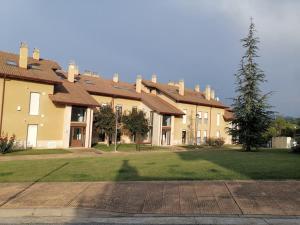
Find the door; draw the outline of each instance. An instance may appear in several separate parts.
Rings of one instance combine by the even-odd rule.
[[[182,144],[186,144],[186,130],[183,130],[182,133]]]
[[[170,129],[162,129],[162,133],[161,142],[162,145],[170,145],[170,141],[171,133]]]
[[[85,127],[78,127],[72,126],[71,129],[71,139],[70,143],[71,147],[84,147],[85,133]]]
[[[34,124],[30,124],[29,126],[28,124],[27,137],[27,141],[26,146],[29,147],[36,147],[37,141],[37,135],[38,125]]]

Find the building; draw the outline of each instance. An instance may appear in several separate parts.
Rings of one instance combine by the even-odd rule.
[[[152,75],[151,80],[144,80],[139,74],[135,83],[127,83],[119,80],[119,74],[114,74],[112,80],[108,80],[90,72],[80,73],[75,63],[70,63],[67,71],[63,71],[59,64],[51,60],[41,59],[39,49],[34,49],[32,57],[28,57],[28,46],[22,42],[19,54],[14,54],[0,51],[0,132],[10,135],[15,134],[18,147],[47,148],[90,147],[93,140],[104,141],[108,138],[100,134],[93,134],[92,124],[94,110],[101,106],[109,104],[120,113],[136,109],[144,111],[149,119],[150,132],[144,142],[156,145],[200,144],[210,137],[223,137],[227,143],[231,143],[231,138],[225,131],[232,117],[232,112],[216,98],[213,90],[208,85],[203,93],[197,84],[194,90],[186,88],[182,79],[179,83],[160,84],[157,80],[156,75]],[[119,133],[118,138],[120,142],[129,143],[134,141],[134,137],[130,137],[125,133]]]

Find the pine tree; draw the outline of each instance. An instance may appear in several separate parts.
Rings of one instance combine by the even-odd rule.
[[[266,81],[264,72],[259,67],[255,60],[259,56],[257,55],[259,39],[255,35],[255,26],[251,18],[251,21],[247,37],[241,40],[243,46],[246,50],[244,55],[241,60],[240,68],[235,76],[236,78],[236,92],[237,96],[233,99],[232,107],[234,112],[235,117],[232,122],[232,127],[229,128],[229,132],[232,136],[235,142],[243,145],[243,150],[250,151],[254,148],[258,148],[264,142],[264,134],[268,128],[271,122],[273,113],[270,109],[271,107],[267,101],[269,94],[263,94],[259,86]]]

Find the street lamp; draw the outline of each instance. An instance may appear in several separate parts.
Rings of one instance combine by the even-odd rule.
[[[119,108],[120,107],[116,106],[115,115],[116,113],[115,118],[115,141],[114,145],[115,143],[114,151],[117,152],[117,138],[118,124],[118,116]]]

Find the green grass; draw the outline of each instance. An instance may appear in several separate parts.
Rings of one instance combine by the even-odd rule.
[[[70,151],[63,149],[26,149],[22,150],[15,150],[15,151],[4,154],[2,155],[4,156],[8,156],[25,155],[34,155],[51,154],[62,154],[71,153]],[[1,158],[1,153],[0,156]]]
[[[139,151],[139,150],[136,150],[136,145],[134,144],[118,144],[117,147],[117,151],[120,152],[135,152]],[[153,146],[149,145],[141,144],[140,147],[140,151],[152,151],[166,150],[170,150],[170,148],[166,147],[157,146]],[[109,146],[108,146],[105,144],[98,144],[94,146],[93,147],[93,148],[107,152],[112,152],[115,150],[115,146],[116,145],[112,144]]]
[[[154,180],[222,180],[245,179],[272,179],[276,180],[287,179],[300,179],[300,156],[296,154],[291,153],[286,150],[262,150],[258,152],[246,152],[226,149],[228,150],[207,150],[176,152],[149,152],[127,153],[108,153],[96,158],[56,159],[35,160],[21,161],[9,161],[0,163],[0,182],[18,182],[33,181],[37,180],[42,181],[133,181],[139,180],[143,181]]]

